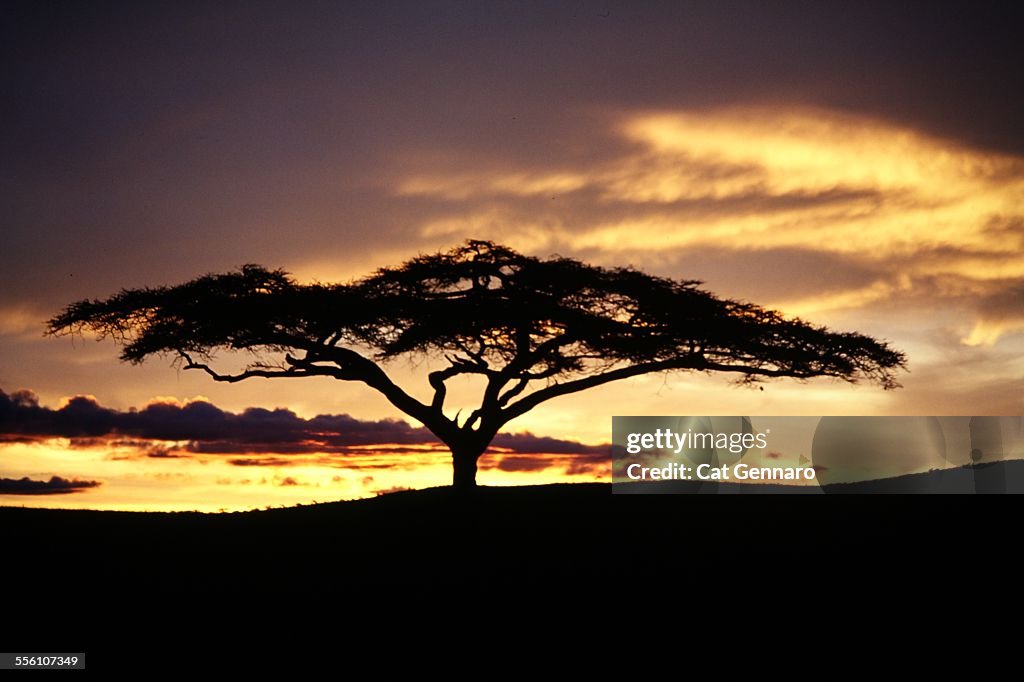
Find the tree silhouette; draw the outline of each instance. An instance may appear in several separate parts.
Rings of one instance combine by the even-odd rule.
[[[174,355],[185,369],[203,371],[219,382],[238,382],[246,379],[319,376],[361,382],[383,394],[395,407],[427,427],[452,450],[455,488],[475,487],[477,462],[501,427],[547,400],[646,373],[680,370],[737,373],[745,383],[776,377],[833,377],[851,382],[866,379],[887,388],[897,387],[893,373],[904,366],[905,356],[882,342],[857,333],[836,333],[745,302],[720,299],[697,287],[701,283],[656,277],[630,268],[601,268],[566,258],[537,259],[487,241],[469,241],[447,252],[418,257],[350,284],[300,284],[284,272],[247,264],[237,272],[204,276],[179,286],[125,290],[105,300],[84,300],[70,305],[47,323],[49,335],[91,332],[123,344],[122,359],[136,364],[153,355]],[[402,356],[443,357],[444,366],[426,376],[433,393],[429,402],[420,401],[391,380],[384,368],[389,360]],[[478,407],[463,419],[445,414],[446,382],[461,375],[479,376],[484,386]],[[251,350],[259,359],[237,374],[223,374],[211,366],[217,350]]]

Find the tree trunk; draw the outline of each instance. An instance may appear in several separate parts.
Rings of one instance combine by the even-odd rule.
[[[482,453],[472,450],[459,450],[453,449],[452,453],[453,465],[453,489],[460,492],[469,492],[474,490],[476,486],[477,460]]]

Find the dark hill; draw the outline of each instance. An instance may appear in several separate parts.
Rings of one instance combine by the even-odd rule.
[[[978,575],[983,561],[1011,562],[1013,548],[1003,527],[1017,518],[1018,497],[999,496],[612,495],[609,484],[568,484],[513,488],[482,488],[472,499],[455,498],[447,488],[402,492],[367,500],[231,514],[101,512],[0,508],[0,529],[6,549],[3,559],[4,610],[15,615],[24,635],[74,634],[100,647],[112,637],[146,638],[169,629],[197,638],[229,628],[252,628],[269,637],[282,622],[316,635],[315,619],[329,613],[334,631],[352,618],[400,610],[464,608],[531,608],[531,619],[547,609],[651,603],[747,591],[756,598],[748,607],[763,610],[776,601],[850,599],[865,577],[878,577],[893,585],[916,585],[929,577],[946,580]],[[989,465],[1019,474],[1024,462]],[[98,616],[115,621],[115,630],[94,627]],[[793,595],[778,594],[781,585]]]

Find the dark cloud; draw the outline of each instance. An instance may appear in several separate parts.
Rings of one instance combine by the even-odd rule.
[[[474,189],[465,175],[465,168],[455,168],[452,177],[444,179],[444,186],[428,199],[422,199],[421,222],[464,215],[467,197],[473,199],[471,205],[502,207],[506,222],[524,223],[550,217],[568,225],[591,228],[624,220],[655,216],[681,221],[752,215],[764,215],[849,207],[878,206],[887,201],[902,201],[910,207],[914,201],[870,187],[834,187],[822,190],[770,191],[765,185],[770,178],[768,172],[727,164],[710,167],[699,159],[687,158],[670,171],[686,171],[688,177],[707,189],[707,194],[663,200],[645,198],[633,200],[615,195],[614,184],[623,178],[599,178],[590,180],[591,184],[571,191],[525,192],[487,185]],[[731,168],[738,175],[753,174],[750,188],[725,195],[716,195],[709,186],[711,181],[719,179]],[[625,166],[639,157],[609,157],[605,163]],[[504,174],[519,174],[528,178],[531,171],[523,166],[504,170]],[[453,190],[460,193],[452,198],[444,194]],[[550,173],[562,170],[556,167],[545,170]],[[636,182],[641,185],[644,179],[638,175]],[[647,177],[655,175],[647,168]],[[589,169],[576,166],[576,171]]]
[[[277,457],[266,457],[264,458],[244,458],[230,459],[229,463],[236,466],[286,466],[292,464],[293,460]]]
[[[146,457],[160,459],[184,458],[184,455],[180,454],[168,446],[162,445],[156,445],[148,448],[145,452]]]
[[[307,420],[286,409],[250,408],[239,414],[225,411],[208,402],[199,401],[186,404],[154,403],[139,410],[119,411],[104,407],[90,397],[77,396],[57,410],[41,406],[36,396],[27,390],[7,394],[0,390],[0,432],[11,437],[63,437],[72,439],[72,444],[83,447],[99,443],[103,437],[112,437],[167,441],[193,441],[195,451],[224,453],[249,451],[289,453],[316,451],[315,447],[337,447],[371,445],[386,443],[415,444],[434,441],[423,428],[417,428],[399,420],[361,421],[346,415],[321,415]]]
[[[602,474],[610,471],[610,457],[606,454],[602,456],[575,457],[565,463],[565,474],[570,475],[593,474]]]
[[[11,495],[46,495],[75,493],[99,486],[102,482],[89,480],[67,479],[57,476],[52,476],[48,481],[31,479],[26,476],[20,479],[0,478],[0,494]]]
[[[1017,217],[1011,217],[999,216],[992,219],[987,223],[986,228],[987,232],[991,235],[1005,239],[1007,243],[1024,249],[1024,219]]]
[[[536,471],[543,470],[551,467],[555,464],[550,460],[531,457],[513,456],[500,456],[486,459],[480,463],[480,469],[490,469],[494,468],[502,471],[513,472]]]
[[[587,455],[598,454],[607,455],[608,447],[604,445],[588,446],[576,442],[548,437],[536,436],[528,432],[523,432],[516,434],[498,434],[492,441],[492,448],[501,448],[520,453],[574,454]]]
[[[307,420],[286,409],[249,408],[238,414],[225,411],[208,402],[199,401],[186,404],[155,403],[138,410],[119,411],[104,407],[90,397],[74,397],[57,410],[40,405],[37,397],[29,391],[18,391],[8,394],[0,390],[0,441],[6,442],[61,437],[70,439],[72,447],[118,446],[139,448],[149,458],[181,457],[196,454],[246,455],[278,455],[274,457],[239,457],[228,461],[237,466],[279,466],[290,462],[286,455],[338,454],[343,455],[407,454],[424,453],[424,446],[437,446],[439,441],[426,429],[398,420],[359,420],[347,415],[319,415]],[[525,433],[498,434],[492,446],[507,452],[525,454],[592,455],[604,451],[603,447]],[[167,441],[185,442],[181,447],[168,446]]]
[[[480,460],[479,467],[484,470],[495,469],[507,472],[532,472],[555,468],[564,469],[566,474],[573,475],[592,473],[597,473],[608,469],[611,459],[609,452],[610,446],[594,447],[592,452],[572,455],[542,457],[491,453]]]
[[[990,295],[983,298],[979,301],[978,308],[983,320],[993,322],[1016,322],[1024,324],[1024,280],[1017,280],[994,292]]]
[[[5,434],[0,436],[0,443],[7,444],[29,444],[37,441],[39,439],[33,437]]]

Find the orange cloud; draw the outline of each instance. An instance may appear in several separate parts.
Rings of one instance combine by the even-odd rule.
[[[936,295],[935,280],[955,281],[963,304],[965,290],[982,289],[985,296],[1024,280],[1024,158],[978,150],[881,120],[821,109],[751,106],[709,110],[636,113],[623,116],[612,128],[626,150],[597,164],[554,167],[531,172],[517,168],[439,169],[411,176],[398,184],[398,195],[428,196],[454,203],[450,215],[428,219],[420,227],[423,238],[434,240],[468,234],[496,238],[526,250],[587,252],[604,261],[617,262],[625,252],[646,263],[657,262],[668,254],[709,248],[766,253],[797,248],[841,257],[876,269],[875,279],[837,292],[794,292],[769,302],[794,315],[867,308],[878,301]],[[975,310],[975,323],[963,325],[964,343],[991,343],[1021,327],[1016,321],[992,320]]]

